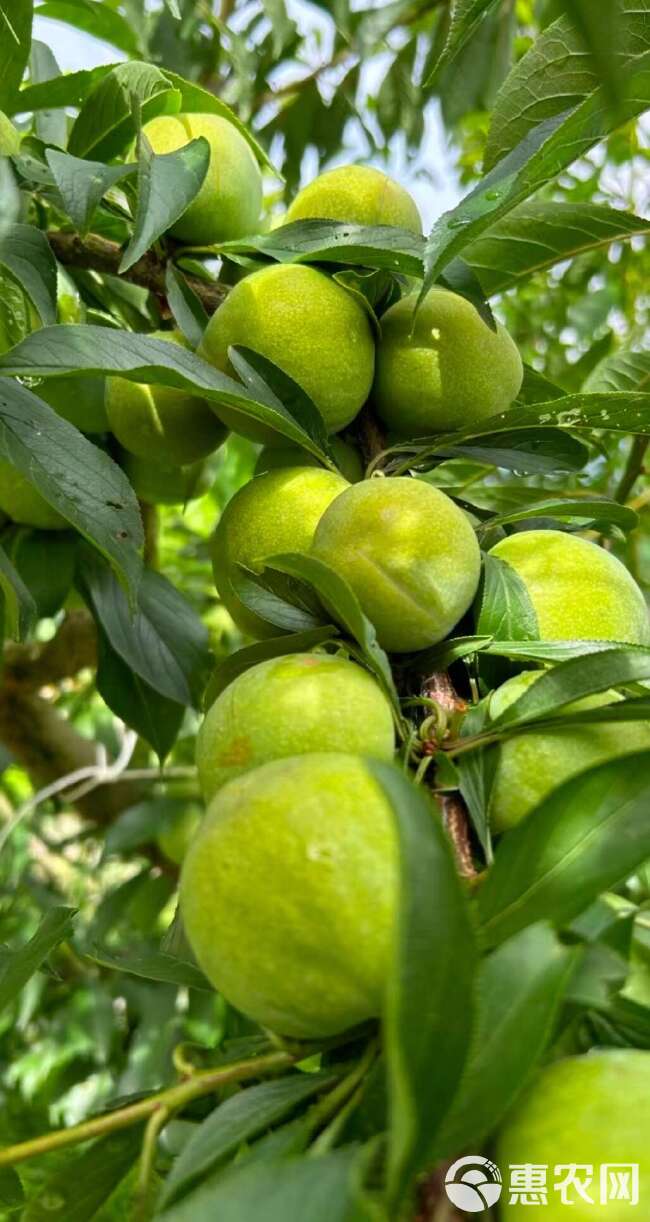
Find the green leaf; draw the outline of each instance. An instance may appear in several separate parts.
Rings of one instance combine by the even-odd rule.
[[[54,108],[36,114],[34,124],[36,136],[47,144],[54,144],[63,149],[67,142],[67,116],[62,108]],[[30,59],[30,76],[32,84],[39,82],[54,80],[60,76],[60,70],[57,62],[49,47],[45,43],[32,39]]]
[[[548,717],[562,707],[586,696],[625,684],[650,678],[650,646],[614,647],[610,646],[599,651],[567,659],[547,671],[516,700],[491,722],[492,726],[511,727]]]
[[[32,225],[16,223],[10,225],[0,233],[0,265],[10,274],[26,293],[44,325],[56,323],[56,262],[45,234]]]
[[[212,402],[233,407],[299,445],[327,465],[331,466],[331,460],[288,410],[268,394],[263,402],[254,401],[240,383],[220,372],[190,351],[176,344],[135,333],[95,326],[73,324],[54,328],[45,328],[28,336],[0,360],[0,373],[34,376],[77,374],[88,372],[115,374],[137,382],[154,383],[193,391]]]
[[[172,826],[191,803],[191,799],[179,797],[156,796],[142,801],[124,811],[110,824],[103,841],[102,860],[155,841],[160,832]]]
[[[550,473],[580,470],[585,465],[589,455],[585,447],[568,433],[557,429],[522,428],[511,432],[476,434],[458,445],[439,443],[428,452],[439,460],[450,457],[460,457],[518,472],[535,473]]]
[[[622,349],[604,358],[595,368],[585,382],[583,390],[589,392],[647,391],[650,384],[650,353]]]
[[[477,1014],[472,1045],[456,1096],[436,1141],[435,1155],[437,1159],[454,1156],[461,1150],[479,1148],[487,1136],[495,1130],[524,1087],[549,1042],[556,1014],[575,964],[575,952],[561,944],[548,924],[539,923],[516,935],[483,960],[477,974]]]
[[[171,700],[183,705],[200,706],[210,661],[207,631],[199,617],[178,590],[162,575],[150,569],[143,570],[137,596],[137,609],[134,616],[125,595],[110,569],[94,551],[84,548],[80,560],[80,579],[94,615],[102,626],[112,647],[129,667],[157,692]]]
[[[558,787],[515,828],[502,837],[492,866],[478,894],[478,908],[484,940],[489,946],[498,944],[529,925],[545,919],[562,926],[583,911],[601,893],[620,883],[650,856],[650,825],[647,817],[650,800],[650,751],[624,756],[587,770]]]
[[[107,191],[117,182],[135,170],[135,165],[106,165],[100,162],[82,159],[61,151],[49,148],[45,152],[46,159],[62,198],[64,209],[81,235],[86,235],[97,206]]]
[[[180,102],[178,109],[184,113],[210,113],[219,115],[234,125],[250,146],[257,160],[276,178],[282,178],[263,147],[256,139],[247,125],[243,123],[233,109],[214,93],[188,80],[165,68],[165,76],[179,96]]]
[[[132,595],[140,578],[142,563],[137,549],[142,545],[142,525],[135,495],[122,471],[107,454],[94,445],[25,387],[9,379],[0,377],[0,453],[36,487],[43,497],[104,555]],[[51,329],[55,332],[65,332],[70,328],[63,326]]]
[[[592,0],[563,0],[564,9],[578,32],[586,49],[590,54],[596,74],[613,110],[617,111],[624,97],[624,74],[620,75],[619,62],[624,7],[619,0],[611,0],[606,4],[593,4]]]
[[[0,109],[13,113],[13,107],[29,56],[31,41],[33,10],[32,0],[2,0],[0,7]]]
[[[178,90],[171,85],[168,76],[152,65],[138,62],[117,65],[99,79],[88,93],[70,132],[68,147],[71,153],[82,158],[93,156],[99,160],[108,160],[121,154],[136,136],[138,110],[143,123],[162,113],[176,113],[180,108],[181,100]]]
[[[367,764],[392,807],[399,847],[399,893],[393,961],[387,986],[385,1022],[385,1045],[388,1068],[391,1119],[388,1164],[388,1200],[392,1218],[405,1200],[415,1174],[421,1170],[430,1155],[434,1137],[455,1092],[467,1054],[472,1028],[476,960],[475,941],[468,905],[447,838],[424,792],[390,765],[368,760]]]
[[[500,0],[453,0],[447,36],[439,56],[435,62],[426,83],[430,85],[434,79],[439,77],[441,70],[450,64],[472,37],[485,17],[497,4]]]
[[[424,239],[419,235],[393,226],[364,226],[332,221],[310,219],[290,223],[264,234],[223,243],[218,248],[224,253],[260,253],[279,262],[330,262],[383,269],[421,278],[423,274]]]
[[[601,652],[612,649],[612,643],[606,640],[592,641],[583,640],[577,641],[510,641],[493,641],[485,647],[487,652],[498,656],[521,660],[542,662],[554,664],[573,658],[581,657],[589,653]],[[637,650],[637,646],[618,643],[616,647],[618,651]]]
[[[136,23],[131,23],[111,6],[98,0],[45,0],[35,11],[38,17],[56,20],[77,28],[123,51],[127,56],[136,57],[144,50],[136,32]]]
[[[98,625],[98,661],[96,677],[97,690],[111,711],[140,735],[153,749],[161,762],[165,760],[175,742],[186,710],[183,705],[162,695],[143,680],[120,656],[112,647],[104,631]]]
[[[314,1095],[335,1085],[338,1079],[336,1075],[324,1073],[310,1074],[292,1073],[277,1080],[246,1088],[219,1105],[197,1128],[174,1165],[164,1187],[161,1202],[162,1209],[187,1193],[198,1181],[203,1179],[226,1159],[236,1154],[239,1148],[281,1121]]]
[[[150,951],[141,955],[114,956],[110,951],[93,945],[82,950],[84,957],[105,967],[124,973],[146,979],[182,987],[189,987],[213,993],[213,987],[200,970],[194,965],[162,952]]]
[[[240,649],[223,659],[216,668],[208,684],[204,699],[204,707],[206,711],[233,680],[253,666],[268,659],[293,653],[308,652],[338,635],[338,628],[333,625],[326,625],[301,632],[268,639]]]
[[[603,497],[590,496],[576,499],[557,497],[539,501],[523,509],[496,515],[480,528],[500,526],[530,518],[543,517],[563,519],[575,519],[588,522],[609,523],[617,526],[625,532],[633,530],[638,523],[638,516],[634,510]]]
[[[9,113],[35,112],[65,107],[80,107],[91,90],[118,65],[110,64],[63,75],[34,83],[22,89],[16,96]]]
[[[172,262],[168,261],[165,274],[165,285],[167,300],[175,321],[193,349],[198,347],[208,321],[208,316],[201,301],[180,270],[175,267]]]
[[[32,627],[37,617],[37,607],[30,591],[4,549],[0,546],[0,589],[2,593],[4,628],[8,635],[17,640],[22,640]]]
[[[88,1222],[100,1216],[99,1212],[134,1164],[138,1156],[142,1140],[141,1126],[135,1126],[124,1131],[112,1133],[96,1141],[80,1155],[54,1170],[48,1177],[31,1200],[22,1216],[21,1222]]]
[[[50,909],[42,919],[36,933],[19,951],[11,951],[3,961],[0,970],[0,1010],[15,999],[27,982],[41,966],[54,948],[69,938],[72,931],[72,924],[76,909],[62,906],[55,906]]]
[[[24,1204],[24,1193],[21,1181],[16,1171],[12,1168],[7,1166],[0,1170],[0,1207],[12,1211],[21,1208]]]
[[[567,395],[559,399],[522,406],[517,405],[488,419],[485,423],[494,433],[533,426],[541,429],[561,427],[574,431],[598,431],[650,435],[650,392],[587,392]],[[464,444],[466,438],[475,436],[475,429],[467,429],[448,436],[453,445]],[[447,438],[441,438],[438,444],[442,450]]]
[[[197,195],[204,181],[210,159],[210,146],[205,138],[199,137],[176,151],[164,154],[154,154],[145,136],[141,133],[139,143],[137,192],[138,196],[133,235],[122,257],[119,273],[127,271],[183,214]]]
[[[483,575],[480,589],[476,630],[478,635],[487,635],[497,639],[502,638],[510,640],[538,639],[539,632],[536,615],[524,582],[512,567],[497,557],[488,553],[483,558]]]
[[[276,628],[289,633],[315,630],[325,623],[325,614],[311,587],[267,566],[260,573],[238,565],[238,571],[232,575],[232,584],[237,596],[249,610]]]
[[[464,250],[464,257],[475,273],[484,292],[489,296],[503,292],[520,284],[536,273],[547,270],[559,262],[590,251],[604,250],[612,243],[648,233],[650,222],[630,213],[598,204],[578,204],[555,201],[533,201],[522,204],[500,220]]]

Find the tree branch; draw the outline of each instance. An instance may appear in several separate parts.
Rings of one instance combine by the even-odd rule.
[[[118,276],[123,251],[119,244],[93,234],[83,238],[74,232],[48,231],[47,236],[50,246],[58,261],[65,266],[87,269]],[[161,297],[166,297],[165,273],[167,264],[151,249],[126,272],[121,274],[123,279],[145,288]],[[227,294],[227,286],[219,283],[204,281],[198,277],[183,273],[188,283],[199,298],[208,313],[213,313]]]
[[[459,792],[436,794],[437,800],[441,808],[443,821],[453,846],[459,875],[466,879],[475,879],[477,873],[473,859],[468,813],[464,800]],[[423,695],[432,700],[451,718],[463,713],[466,709],[466,702],[457,694],[447,672],[436,672],[427,679],[423,686]]]
[[[625,503],[637,480],[644,472],[644,462],[647,449],[650,442],[649,438],[642,436],[634,436],[632,442],[624,471],[614,494],[614,499],[620,503]]]

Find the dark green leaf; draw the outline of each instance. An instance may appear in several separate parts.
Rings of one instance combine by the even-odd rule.
[[[189,284],[184,275],[169,261],[166,268],[165,279],[165,286],[168,303],[178,326],[190,344],[192,348],[198,347],[209,318],[200,299]]]
[[[83,949],[84,956],[92,961],[114,970],[150,980],[212,992],[213,987],[198,968],[192,964],[163,953],[151,951],[141,955],[116,956],[101,948],[93,945]]]
[[[21,641],[33,625],[37,616],[37,607],[30,591],[4,549],[0,546],[0,589],[2,593],[4,627],[7,635]]]
[[[184,706],[162,695],[146,683],[120,656],[111,646],[104,632],[98,626],[98,661],[96,679],[97,689],[108,707],[151,746],[161,762],[166,758],[177,737],[184,715]]]
[[[171,153],[154,154],[145,136],[141,134],[139,144],[137,192],[138,196],[133,235],[122,257],[119,272],[124,273],[177,221],[197,195],[204,181],[210,159],[210,147],[206,138],[200,137]]]
[[[141,573],[141,560],[137,550],[142,544],[142,527],[136,498],[124,474],[108,455],[94,445],[25,387],[7,378],[0,378],[0,453],[36,487],[43,497],[104,555],[133,594]],[[53,333],[68,331],[68,326],[52,328]]]
[[[12,951],[4,960],[0,968],[0,1010],[16,998],[26,983],[41,966],[53,949],[70,936],[76,909],[62,906],[55,906],[43,917],[38,929],[31,939],[19,951]]]
[[[463,457],[477,462],[489,464],[517,472],[540,473],[581,470],[588,458],[588,452],[584,445],[568,433],[557,429],[542,429],[529,427],[507,433],[477,434],[458,445],[444,443],[424,452],[436,455],[438,460],[449,457]]]
[[[477,634],[510,640],[537,639],[539,635],[536,615],[524,582],[512,567],[495,556],[486,553],[483,559],[484,566],[479,598],[479,605],[476,628]]]
[[[179,110],[185,113],[207,113],[218,114],[234,125],[250,146],[258,161],[277,178],[281,177],[262,145],[258,142],[248,126],[242,122],[234,110],[212,91],[205,89],[196,83],[186,79],[165,68],[165,76],[180,96]]]
[[[10,1167],[5,1167],[0,1170],[0,1207],[12,1211],[20,1208],[24,1203],[24,1193],[21,1181],[16,1171]]]
[[[628,683],[650,678],[650,647],[635,646],[611,647],[561,662],[546,672],[490,724],[497,726],[510,727],[547,717],[566,705],[589,695]]]
[[[10,113],[36,112],[56,108],[81,106],[91,89],[118,65],[110,64],[63,75],[56,78],[33,83],[21,90],[15,98]]]
[[[325,615],[318,600],[309,586],[267,566],[259,574],[240,565],[231,580],[237,596],[249,610],[276,628],[289,633],[315,630],[325,623]]]
[[[498,762],[498,751],[496,747],[488,746],[484,748],[460,753],[454,761],[458,777],[458,787],[468,809],[473,826],[488,863],[492,861],[492,844],[489,815],[490,799]],[[462,737],[469,737],[482,733],[488,722],[488,701],[484,700],[470,708],[462,723],[461,730]]]
[[[535,661],[553,664],[572,658],[578,658],[590,653],[601,652],[612,648],[611,642],[605,640],[595,641],[582,640],[578,641],[512,641],[494,641],[485,647],[487,652],[496,656],[529,661]],[[617,644],[617,650],[634,650],[639,647],[633,645]]]
[[[337,636],[339,630],[333,625],[326,625],[301,632],[268,639],[238,650],[221,661],[214,672],[208,684],[204,699],[204,709],[208,708],[234,679],[256,664],[267,659],[292,653],[307,652]]]
[[[515,828],[504,835],[477,899],[485,942],[494,946],[536,921],[547,920],[561,926],[582,912],[598,895],[621,882],[650,856],[650,827],[647,816],[650,799],[650,752],[646,751],[613,760],[583,772],[557,788]]]
[[[544,517],[549,518],[586,520],[614,524],[626,532],[634,529],[638,522],[638,516],[632,509],[605,498],[590,496],[582,498],[555,498],[543,499],[523,509],[497,515],[489,519],[487,524],[490,528],[531,518]]]
[[[174,113],[180,109],[180,94],[170,83],[168,76],[152,65],[138,62],[117,65],[99,79],[87,94],[80,111],[71,129],[68,146],[71,153],[79,157],[91,157],[108,160],[121,154],[136,136],[136,106],[139,110],[143,123],[162,113]]]
[[[462,49],[470,40],[487,14],[495,7],[499,0],[453,0],[448,32],[444,45],[426,83],[430,85],[434,78],[438,77],[441,70],[451,63]]]
[[[598,431],[650,435],[650,393],[620,391],[571,394],[551,401],[522,406],[516,405],[508,410],[490,418],[485,423],[495,433],[530,427],[543,428],[555,428],[559,426],[574,431]],[[451,443],[457,445],[475,435],[475,428],[448,435]],[[440,444],[441,450],[446,439],[442,438]]]
[[[52,1172],[30,1201],[22,1217],[22,1222],[91,1222],[136,1161],[143,1140],[140,1126],[107,1135],[95,1142],[80,1155]]]
[[[35,12],[39,17],[57,20],[77,28],[125,52],[127,56],[137,56],[143,49],[136,32],[136,23],[131,23],[111,6],[98,0],[45,0]]]
[[[400,876],[394,959],[387,987],[385,1030],[391,1114],[388,1172],[388,1198],[393,1210],[404,1201],[414,1175],[421,1170],[429,1156],[437,1130],[457,1088],[459,1075],[466,1059],[472,1028],[476,958],[474,934],[467,902],[447,838],[423,791],[390,765],[368,760],[367,764],[392,806],[399,846]]]
[[[67,141],[67,121],[65,111],[61,108],[55,108],[36,113],[34,125],[36,136],[48,144],[64,148]],[[60,70],[56,60],[49,47],[45,43],[32,39],[30,60],[30,76],[32,84],[53,80],[60,76]]]
[[[17,223],[9,226],[0,233],[0,264],[17,282],[28,296],[44,325],[56,323],[56,262],[46,237],[43,233],[32,225]]]
[[[565,11],[571,19],[592,59],[595,71],[612,108],[616,112],[621,104],[624,94],[624,69],[620,76],[619,62],[623,15],[623,5],[617,0],[612,0],[607,4],[593,4],[591,0],[563,0]]]
[[[455,1156],[459,1150],[479,1148],[487,1136],[494,1131],[525,1085],[549,1041],[555,1016],[575,964],[575,952],[562,945],[550,927],[540,923],[518,933],[482,962],[477,975],[477,1016],[472,1045],[458,1091],[436,1142],[436,1158]]]
[[[31,41],[33,10],[32,0],[2,0],[0,11],[0,109],[12,113],[19,87],[29,56]]]
[[[327,1073],[309,1074],[293,1073],[277,1080],[246,1088],[217,1107],[196,1130],[177,1160],[166,1182],[161,1202],[163,1208],[187,1193],[198,1181],[203,1179],[228,1157],[235,1155],[239,1147],[256,1137],[282,1120],[312,1096],[335,1085],[338,1077]]]
[[[333,221],[310,220],[289,223],[268,233],[220,244],[219,249],[225,254],[258,252],[280,262],[336,263],[378,268],[422,278],[423,273],[424,240],[420,235],[391,226],[362,226]]]
[[[121,179],[135,170],[135,165],[106,165],[100,162],[90,161],[51,148],[46,150],[46,158],[62,198],[64,209],[79,232],[83,235],[87,232],[96,208],[108,189]]]
[[[326,457],[329,453],[329,442],[325,423],[317,407],[298,383],[266,357],[246,347],[234,346],[229,349],[229,360],[249,393],[255,401],[267,404],[278,412],[288,412]],[[336,471],[336,465],[332,458],[326,464]]]

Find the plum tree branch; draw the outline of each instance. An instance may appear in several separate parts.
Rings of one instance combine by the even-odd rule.
[[[123,251],[119,244],[94,234],[90,234],[83,238],[76,233],[57,230],[49,230],[47,236],[50,246],[58,261],[65,266],[81,268],[118,276]],[[126,272],[122,274],[121,278],[146,289],[161,297],[166,297],[165,276],[166,262],[160,259],[155,250],[150,250]],[[208,313],[213,313],[227,294],[227,286],[216,282],[207,281],[183,272],[188,283],[199,298]]]
[[[466,879],[475,879],[477,874],[473,859],[467,807],[459,792],[436,794],[437,799],[442,811],[443,821],[453,846],[459,875]],[[423,693],[427,698],[433,701],[450,717],[464,713],[467,703],[457,694],[447,672],[435,672],[424,682]]]

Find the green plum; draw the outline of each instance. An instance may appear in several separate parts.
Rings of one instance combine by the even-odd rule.
[[[109,431],[109,425],[105,403],[105,379],[101,377],[63,377],[45,379],[40,385],[34,388],[34,393],[53,408],[57,414],[86,434],[101,434]]]
[[[169,463],[154,463],[124,451],[121,460],[121,464],[139,499],[150,504],[182,505],[202,495],[210,485],[210,472],[205,462],[201,461],[185,466],[179,466]]]
[[[17,523],[41,529],[52,530],[66,529],[70,526],[66,519],[53,508],[30,482],[5,460],[0,460],[0,510]]]
[[[158,845],[165,857],[174,864],[180,866],[186,855],[192,840],[201,822],[202,812],[198,804],[190,804],[175,813],[174,817],[169,820],[156,837]]]
[[[311,218],[332,220],[368,226],[387,225],[401,227],[420,234],[422,230],[421,218],[415,201],[403,187],[383,172],[372,167],[357,165],[345,165],[325,172],[300,191],[288,209],[285,223]]]

